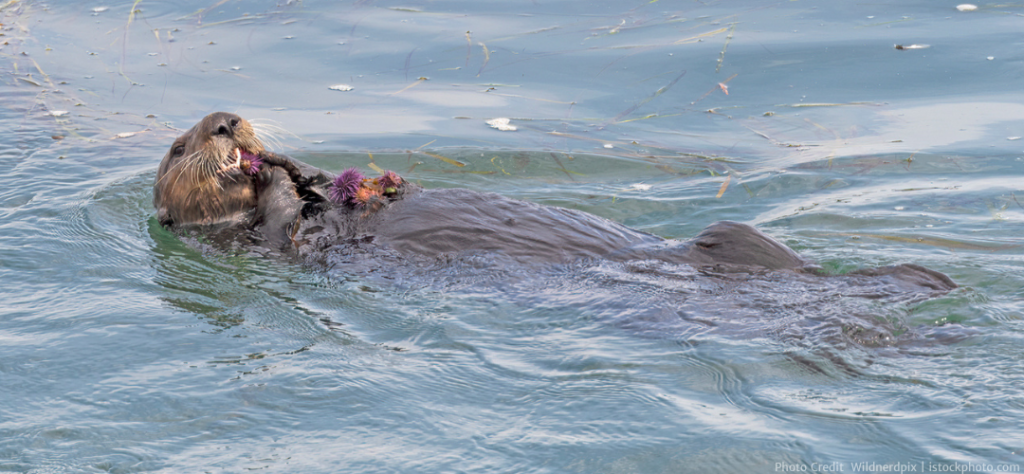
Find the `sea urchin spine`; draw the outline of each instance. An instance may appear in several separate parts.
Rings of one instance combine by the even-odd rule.
[[[259,172],[260,167],[263,163],[263,160],[257,155],[252,154],[246,151],[236,151],[239,155],[238,164],[239,168],[245,173],[249,175],[254,175]]]
[[[334,181],[332,186],[329,191],[329,198],[338,205],[350,202],[355,198],[357,192],[361,189],[361,185],[364,177],[357,168],[350,168],[343,171]]]

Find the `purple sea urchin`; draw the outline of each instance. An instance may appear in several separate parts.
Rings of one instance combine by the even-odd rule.
[[[401,185],[402,179],[395,172],[388,170],[379,178],[379,182],[382,188],[386,189],[391,188],[397,188]]]
[[[343,204],[352,200],[360,189],[364,176],[360,173],[358,169],[353,167],[345,170],[338,175],[329,191],[329,196],[331,200],[337,204]]]
[[[252,154],[246,151],[241,151],[238,163],[239,168],[245,173],[249,175],[254,175],[259,172],[260,167],[264,161],[257,155]]]

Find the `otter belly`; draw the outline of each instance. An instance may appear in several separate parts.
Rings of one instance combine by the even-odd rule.
[[[300,254],[309,254],[356,241],[380,247],[401,254],[423,256],[493,254],[519,261],[555,263],[582,258],[601,258],[633,246],[663,242],[663,239],[581,211],[552,207],[464,189],[425,189],[409,190],[402,199],[372,211],[358,208],[333,207],[302,218],[292,240]]]
[[[809,273],[822,273],[820,268],[769,236],[746,224],[724,221],[711,224],[693,239],[685,241],[664,239],[585,212],[543,205],[465,189],[424,189],[411,184],[401,199],[373,209],[333,204],[326,199],[329,174],[296,161],[308,185],[297,191],[286,173],[276,172],[261,190],[259,210],[261,225],[258,229],[267,242],[283,246],[285,252],[295,252],[309,260],[334,252],[425,257],[476,255],[483,254],[534,264],[561,263],[579,259],[595,258],[613,261],[654,260],[723,272],[745,272],[765,270],[793,270]],[[943,274],[913,264],[860,270],[855,275],[870,275],[889,280],[898,288],[944,291],[956,288],[956,284]]]
[[[548,262],[557,262],[576,258],[603,257],[618,250],[639,244],[661,242],[660,238],[584,212],[515,200],[491,193],[481,193],[463,189],[425,190],[393,204],[377,234],[380,242],[400,252],[428,255],[479,252],[497,253],[517,259]]]

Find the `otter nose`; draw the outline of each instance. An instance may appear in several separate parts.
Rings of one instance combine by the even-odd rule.
[[[241,121],[240,117],[234,114],[221,112],[215,114],[210,124],[210,135],[222,135],[229,138],[232,138]]]

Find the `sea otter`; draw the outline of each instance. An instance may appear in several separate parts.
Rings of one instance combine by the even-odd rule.
[[[154,186],[154,204],[160,224],[173,229],[196,228],[247,235],[252,242],[275,253],[304,257],[329,251],[377,251],[391,255],[418,257],[485,254],[527,264],[549,264],[588,258],[620,261],[649,259],[723,271],[790,271],[819,273],[821,269],[782,244],[747,224],[732,222],[715,222],[690,241],[668,240],[583,212],[510,199],[496,194],[459,189],[424,189],[393,175],[369,180],[350,170],[337,177],[287,157],[266,150],[249,123],[237,115],[219,111],[204,118],[174,142],[161,162]],[[945,292],[957,286],[945,275],[916,265],[906,264],[862,270],[856,274],[891,278],[897,285]]]

